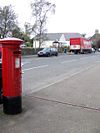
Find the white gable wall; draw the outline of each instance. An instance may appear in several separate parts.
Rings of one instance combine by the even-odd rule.
[[[63,46],[70,46],[70,42],[68,41],[66,41],[66,39],[64,35],[63,33],[59,40],[59,42],[61,42]]]
[[[59,40],[60,42],[65,43],[66,41],[64,34],[62,34]]]
[[[42,45],[42,47],[48,47],[52,46],[53,42],[54,41],[44,41]]]
[[[41,48],[49,47],[52,46],[53,42],[54,41],[44,41],[42,45],[41,44]],[[39,48],[39,41],[34,41],[33,44],[33,48]]]

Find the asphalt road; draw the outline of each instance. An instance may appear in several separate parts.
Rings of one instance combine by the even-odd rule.
[[[96,53],[89,54],[73,55],[65,55],[67,54],[60,55],[57,57],[39,57],[41,58],[36,57],[24,58],[22,60],[22,70],[23,72],[22,77],[22,81],[23,95],[27,95],[40,90],[47,87],[60,82],[64,80],[65,79],[70,78],[75,75],[82,73],[93,67],[99,63],[100,63],[100,53],[98,52]]]

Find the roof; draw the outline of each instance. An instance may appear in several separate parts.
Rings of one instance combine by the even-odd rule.
[[[46,33],[42,36],[44,36],[46,40],[55,41],[59,41],[62,35],[64,35],[66,40],[69,40],[71,38],[77,38],[81,37],[81,34],[79,33]],[[38,38],[38,35],[35,37]]]
[[[64,35],[67,41],[68,40],[71,38],[78,38],[83,36],[79,33],[64,33]]]
[[[77,38],[81,37],[81,34],[79,33],[50,33],[46,33],[46,36],[48,40],[55,41],[59,41],[59,40],[62,35],[63,34],[65,36],[66,40],[69,40],[71,38]]]
[[[53,41],[59,41],[60,37],[61,37],[62,33],[46,33],[47,39]]]

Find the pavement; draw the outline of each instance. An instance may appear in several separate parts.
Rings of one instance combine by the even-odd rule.
[[[23,102],[22,107],[23,105],[23,112],[17,115],[7,115],[2,112],[3,108],[1,104],[0,107],[0,133],[100,133],[100,75],[99,73],[100,69],[100,65],[98,64],[99,65],[95,66],[88,70],[83,72],[84,73],[77,73],[77,74],[58,83],[53,84],[39,91],[26,96],[23,96]]]

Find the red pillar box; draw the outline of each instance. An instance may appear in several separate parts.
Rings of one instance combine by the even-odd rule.
[[[21,112],[22,110],[22,102],[21,98],[22,92],[21,73],[21,53],[20,46],[23,42],[22,40],[15,38],[6,38],[4,39],[0,39],[0,44],[2,44],[2,70],[3,86],[3,109],[4,113],[9,114],[17,114]]]

